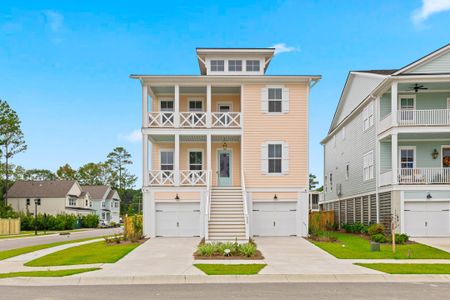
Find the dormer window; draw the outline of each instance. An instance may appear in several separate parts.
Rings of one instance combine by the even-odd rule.
[[[253,72],[259,72],[260,70],[260,61],[258,60],[247,60],[246,63],[246,71]]]
[[[224,71],[224,60],[211,60],[211,71]]]
[[[242,71],[242,60],[229,60],[228,63],[228,71],[235,72],[236,72]]]

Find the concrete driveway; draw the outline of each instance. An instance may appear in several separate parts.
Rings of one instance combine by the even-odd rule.
[[[353,265],[351,261],[338,259],[324,251],[302,238],[298,237],[259,237],[254,239],[263,254],[267,265],[259,274],[379,274],[380,272]]]
[[[432,247],[440,249],[445,251],[450,252],[450,237],[429,238],[425,237],[423,238],[412,238],[412,240],[416,241],[416,242],[431,246]]]
[[[132,276],[167,275],[189,275],[204,274],[193,266],[193,254],[201,238],[154,238],[147,241],[116,263],[112,264],[105,264],[101,270],[84,274],[81,276],[85,277],[94,276],[94,277],[101,276],[109,277]]]

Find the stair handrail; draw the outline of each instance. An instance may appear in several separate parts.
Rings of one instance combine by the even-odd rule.
[[[210,220],[211,210],[211,202],[212,194],[211,196],[212,178],[212,174],[211,170],[208,171],[209,177],[208,175],[207,193],[207,207],[208,221]]]
[[[249,223],[247,199],[247,196],[245,184],[245,174],[243,170],[241,170],[241,185],[242,189],[243,207],[244,212],[245,230],[245,234],[247,241],[249,238]]]
[[[208,240],[209,236],[209,222],[210,218],[211,202],[211,170],[208,170],[207,173],[206,187],[205,212],[204,226],[205,240]]]

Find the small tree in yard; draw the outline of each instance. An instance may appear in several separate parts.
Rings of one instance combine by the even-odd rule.
[[[28,148],[25,142],[23,133],[20,126],[21,122],[16,112],[11,108],[7,102],[0,99],[0,158],[5,160],[4,167],[5,165],[5,183],[5,205],[7,202],[8,195],[9,173],[9,165],[10,161],[15,155],[24,151]]]

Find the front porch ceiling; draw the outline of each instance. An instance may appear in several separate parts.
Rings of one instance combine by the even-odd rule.
[[[212,86],[211,91],[212,94],[240,94],[240,86]],[[206,95],[207,91],[206,86],[180,86],[180,94],[195,94],[197,95],[202,94]],[[155,96],[164,95],[175,95],[175,86],[151,86],[150,88]]]
[[[212,142],[240,142],[241,139],[240,136],[230,135],[212,135]],[[202,142],[206,143],[206,135],[180,135],[180,142],[183,143],[198,142]],[[176,140],[175,139],[174,135],[154,135],[149,137],[153,143],[172,143]]]
[[[399,142],[403,140],[415,140],[419,141],[421,140],[428,141],[426,140],[446,141],[450,141],[450,133],[399,133],[398,136],[398,140]],[[391,137],[390,135],[385,138],[379,141],[384,142],[391,142]]]
[[[450,82],[425,82],[425,83],[418,81],[417,84],[419,85],[423,85],[428,90],[419,90],[418,93],[434,91],[449,91],[450,89]],[[399,83],[398,86],[398,92],[413,92],[415,91],[411,88],[414,87],[415,83]]]

